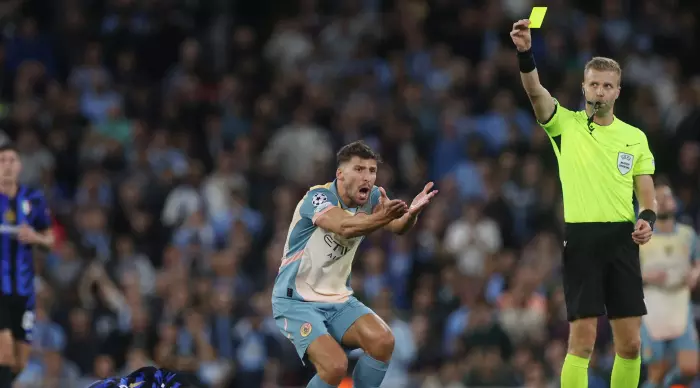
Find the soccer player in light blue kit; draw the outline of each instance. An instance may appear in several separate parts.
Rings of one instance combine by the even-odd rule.
[[[693,228],[676,222],[674,215],[676,211],[676,204],[671,190],[667,185],[659,184],[656,188],[656,195],[658,206],[657,219],[653,237],[650,242],[640,248],[640,256],[643,278],[645,282],[644,292],[648,313],[643,319],[641,334],[642,340],[642,358],[648,369],[648,377],[644,387],[649,388],[688,386],[698,373],[698,338],[690,299],[691,289],[696,288],[700,274],[700,265],[698,261],[697,236]]]
[[[282,333],[292,342],[303,362],[305,356],[315,365],[317,373],[308,384],[306,388],[321,388],[338,387],[347,372],[348,360],[344,349],[362,348],[364,352],[352,373],[354,388],[376,388],[381,385],[393,351],[394,338],[387,324],[353,296],[353,290],[349,287],[351,269],[355,254],[364,236],[383,227],[398,234],[406,233],[416,222],[417,216],[437,193],[431,181],[414,199],[409,208],[402,200],[389,200],[384,190],[375,185],[379,156],[363,142],[355,142],[345,146],[338,152],[336,178],[333,182],[311,188],[297,206],[290,226],[279,272],[275,282],[272,299],[273,316]]]

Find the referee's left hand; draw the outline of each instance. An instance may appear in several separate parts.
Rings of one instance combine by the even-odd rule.
[[[639,219],[636,224],[634,232],[632,234],[632,238],[635,243],[639,245],[643,245],[651,239],[652,235],[652,230],[648,222],[644,220]]]

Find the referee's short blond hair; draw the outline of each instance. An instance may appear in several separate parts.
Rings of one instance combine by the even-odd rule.
[[[605,57],[594,57],[587,62],[584,68],[584,73],[589,70],[604,71],[608,71],[616,73],[621,80],[622,70],[618,62],[613,59]]]

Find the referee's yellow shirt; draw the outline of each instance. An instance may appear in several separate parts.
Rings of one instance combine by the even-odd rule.
[[[654,158],[648,146],[646,135],[639,129],[623,122],[616,117],[610,126],[602,126],[592,123],[593,132],[589,130],[587,115],[585,111],[571,111],[560,105],[555,98],[555,112],[548,122],[540,124],[546,131],[551,141],[558,160],[559,171],[563,194],[565,223],[599,222],[616,222],[635,221],[633,202],[634,183],[633,177],[639,175],[652,175],[655,170]]]

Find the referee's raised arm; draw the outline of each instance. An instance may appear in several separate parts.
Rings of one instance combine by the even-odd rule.
[[[520,20],[513,24],[513,28],[510,35],[518,51],[518,55],[520,74],[523,86],[533,107],[536,118],[540,123],[546,123],[553,115],[555,108],[555,104],[553,99],[548,90],[541,85],[531,49],[531,35],[529,26],[530,20]]]
[[[510,35],[517,49],[522,82],[534,109],[537,120],[549,137],[558,162],[564,208],[565,224],[562,261],[563,286],[570,331],[567,353],[560,376],[562,388],[588,388],[588,365],[595,345],[599,316],[608,316],[612,329],[616,356],[611,375],[611,388],[637,387],[640,375],[640,341],[641,317],[646,314],[643,285],[639,256],[639,246],[651,238],[655,217],[654,192],[652,175],[655,169],[654,160],[643,131],[614,116],[613,109],[621,89],[622,71],[618,62],[611,58],[593,57],[584,67],[581,91],[586,102],[586,109],[573,111],[561,106],[540,83],[531,49],[530,20],[520,20],[514,24]],[[643,210],[637,216],[634,211],[633,198],[635,192]]]

